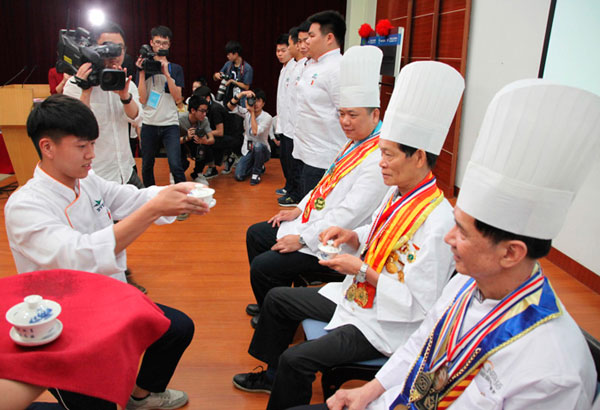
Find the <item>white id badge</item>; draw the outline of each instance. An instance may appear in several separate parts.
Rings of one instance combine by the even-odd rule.
[[[158,105],[161,98],[162,94],[159,93],[153,90],[152,90],[146,104],[152,108],[156,109]]]

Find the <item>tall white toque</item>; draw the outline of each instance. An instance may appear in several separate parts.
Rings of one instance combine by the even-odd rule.
[[[342,57],[340,69],[340,107],[346,108],[357,107],[380,107],[379,88],[380,70],[383,54],[381,50],[374,46],[354,46],[347,50]]]
[[[460,73],[449,65],[434,61],[423,61],[409,64],[402,68],[396,80],[391,99],[385,114],[380,138],[396,142],[437,155],[440,153],[460,100],[465,86],[464,80]]]
[[[469,215],[492,226],[512,233],[545,240],[554,238],[560,231],[571,203],[600,150],[600,96],[583,90],[556,84],[540,79],[517,81],[506,86],[495,95],[488,108],[471,158],[468,164],[456,205]]]

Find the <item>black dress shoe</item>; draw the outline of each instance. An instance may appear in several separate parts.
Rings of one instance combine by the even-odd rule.
[[[236,374],[233,378],[233,383],[236,388],[249,392],[259,392],[266,393],[270,394],[272,387],[272,381],[269,381],[266,370],[262,370],[262,366],[260,366],[261,371],[248,373],[244,373]]]
[[[256,329],[256,327],[259,321],[260,315],[260,314],[257,315],[252,317],[250,323],[252,328]]]
[[[248,304],[246,307],[246,313],[251,316],[255,316],[259,314],[260,313],[260,309],[258,305],[259,304]]]

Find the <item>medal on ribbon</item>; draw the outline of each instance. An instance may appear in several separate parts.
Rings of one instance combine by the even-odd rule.
[[[325,199],[322,197],[318,197],[314,202],[314,206],[317,211],[321,211],[325,206]]]

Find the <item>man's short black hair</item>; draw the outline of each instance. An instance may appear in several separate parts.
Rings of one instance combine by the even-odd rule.
[[[311,23],[308,21],[303,21],[298,27],[298,31],[307,33],[309,32]]]
[[[115,33],[120,34],[125,42],[125,35],[123,30],[121,26],[114,22],[108,21],[100,26],[94,28],[91,33],[91,38],[93,42],[97,43],[99,37],[104,33]]]
[[[232,53],[236,53],[240,56],[242,56],[242,48],[241,44],[237,41],[228,41],[225,46],[225,53],[227,54]]]
[[[479,220],[475,219],[475,228],[485,237],[491,240],[495,245],[503,241],[516,240],[524,242],[527,248],[527,257],[533,259],[538,259],[547,255],[551,249],[552,243],[551,239],[546,240],[515,234],[492,226]]]
[[[398,146],[401,151],[406,154],[407,157],[412,157],[412,156],[418,149],[413,147],[407,146],[403,144],[399,143],[397,143]],[[427,163],[431,171],[435,166],[438,156],[432,153],[426,151],[425,150]]]
[[[33,109],[27,120],[27,130],[28,134],[32,140],[40,158],[42,158],[39,142],[42,137],[50,137],[56,144],[65,136],[72,135],[85,140],[91,141],[97,139],[99,134],[99,130],[97,121],[91,109],[79,100],[62,94],[56,94],[47,98]]]
[[[254,88],[252,91],[254,92],[256,99],[260,99],[264,102],[266,102],[266,94],[262,89],[258,88]]]
[[[339,12],[332,10],[318,12],[309,17],[307,21],[311,24],[316,23],[320,25],[321,34],[324,36],[330,33],[333,33],[337,43],[340,48],[343,43],[346,30],[346,24],[344,18]]]
[[[172,31],[168,28],[168,27],[164,26],[158,26],[151,29],[151,38],[153,38],[157,36],[159,37],[168,38],[171,42],[173,37]]]
[[[191,112],[192,109],[197,110],[198,110],[201,105],[207,106],[208,108],[208,103],[206,99],[201,97],[197,95],[193,95],[189,98],[188,103],[188,112]]]
[[[295,44],[299,41],[298,40],[299,27],[295,26],[296,27],[292,27],[289,31],[289,33],[288,37],[291,37],[292,43]]]
[[[287,48],[288,44],[289,38],[289,33],[283,33],[277,38],[276,45],[285,45]]]
[[[196,96],[201,97],[205,99],[207,96],[211,96],[211,90],[209,87],[205,86],[200,86],[194,90],[193,95]]]
[[[207,82],[206,77],[201,75],[201,76],[196,77],[193,82],[198,82],[203,86],[207,85]]]

